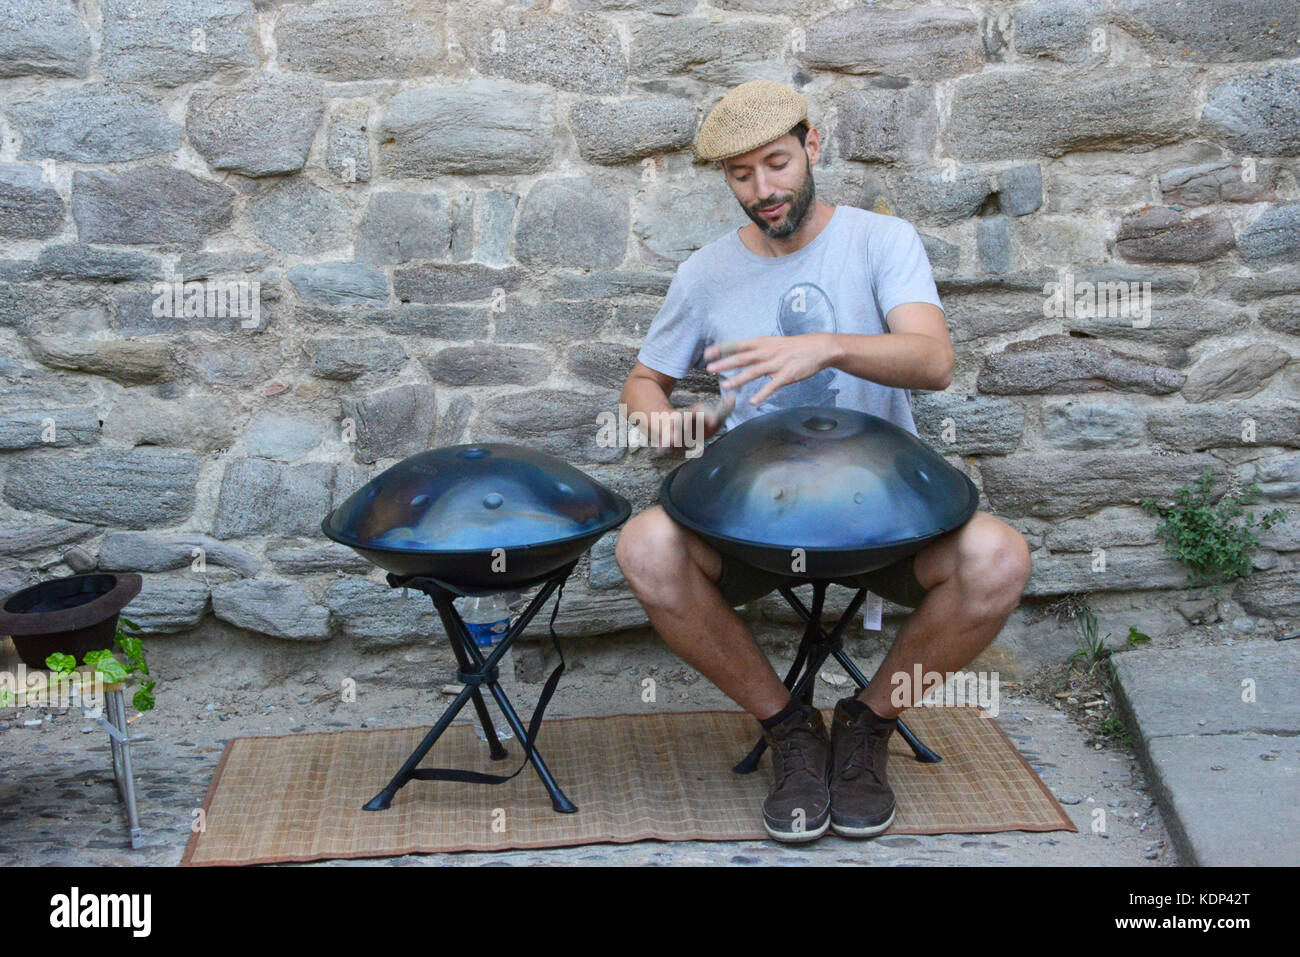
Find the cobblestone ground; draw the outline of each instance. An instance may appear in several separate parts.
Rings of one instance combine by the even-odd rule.
[[[107,736],[77,711],[0,710],[0,863],[15,865],[177,865],[184,850],[194,809],[200,806],[226,740],[235,736],[349,728],[427,725],[429,702],[371,707],[363,718],[330,702],[314,702],[305,689],[292,708],[264,705],[253,694],[228,696],[220,706],[205,704],[196,684],[188,695],[182,682],[173,681],[166,691],[171,710],[187,712],[187,720],[169,721],[163,705],[132,724],[143,847],[132,852],[111,773]],[[1070,718],[1035,699],[1003,698],[997,720],[1068,811],[1080,831],[1039,834],[1008,832],[988,835],[884,836],[865,843],[829,836],[799,848],[768,842],[648,842],[512,852],[420,855],[365,861],[324,862],[307,866],[493,866],[602,864],[648,866],[699,864],[751,866],[824,864],[1073,865],[1169,865],[1177,862],[1137,761],[1127,750],[1095,750]],[[1098,834],[1092,826],[1098,808],[1105,810],[1106,829]]]

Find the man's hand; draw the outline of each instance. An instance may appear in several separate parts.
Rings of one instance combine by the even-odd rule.
[[[745,370],[720,381],[721,390],[732,390],[765,374],[771,380],[748,401],[756,407],[781,387],[810,378],[833,364],[837,356],[838,345],[833,335],[826,333],[810,333],[790,336],[770,336],[728,341],[709,346],[704,353],[708,372],[715,373],[723,370],[741,368]]]
[[[699,455],[693,449],[702,451],[704,443],[720,429],[735,405],[735,397],[729,396],[715,402],[707,403],[696,403],[684,410],[673,410],[659,435],[659,447],[671,454],[685,449],[688,456]],[[689,419],[691,444],[687,446],[686,437]]]

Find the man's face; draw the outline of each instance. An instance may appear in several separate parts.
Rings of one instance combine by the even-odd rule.
[[[723,161],[725,175],[730,187],[751,220],[770,238],[788,237],[800,227],[813,203],[815,192],[811,158],[794,134],[787,134],[781,138],[749,152]],[[815,130],[810,130],[806,138],[808,145],[815,149]]]

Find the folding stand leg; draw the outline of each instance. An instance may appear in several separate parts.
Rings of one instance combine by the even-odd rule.
[[[370,811],[385,810],[389,807],[396,792],[410,780],[416,767],[454,719],[464,705],[478,688],[472,685],[466,685],[456,697],[416,749],[408,758],[399,771],[384,789],[364,805],[364,809]]]
[[[576,813],[577,808],[566,796],[555,781],[544,760],[534,745],[528,748],[527,755],[552,800],[553,810],[559,813]],[[496,681],[489,683],[489,688],[508,723],[520,741],[524,743],[527,739],[527,732],[500,685]]]
[[[865,689],[869,682],[842,648],[842,634],[865,600],[867,589],[859,589],[829,634],[820,625],[827,580],[814,580],[812,610],[807,609],[788,585],[781,587],[780,592],[805,622],[805,630],[795,660],[784,682],[792,697],[811,705],[816,675],[827,658],[833,656],[847,671],[859,690]],[[917,760],[923,763],[938,763],[942,758],[922,743],[900,718],[898,725],[900,735],[913,751]],[[737,775],[754,772],[767,746],[765,738],[760,737],[751,752],[732,769]]]
[[[560,813],[575,813],[577,809],[555,782],[544,760],[534,745],[529,746],[527,733],[512,703],[497,679],[496,661],[509,645],[505,638],[489,658],[485,659],[460,620],[456,618],[451,601],[445,595],[436,601],[447,626],[459,634],[462,653],[472,660],[472,665],[478,670],[470,670],[469,666],[458,677],[469,680],[484,675],[482,682],[493,696],[502,714],[526,752],[526,759],[531,762],[552,800],[553,809]],[[495,731],[489,731],[489,740],[495,740]],[[525,614],[529,619],[532,615],[532,605]],[[420,772],[412,772],[412,777],[420,777]],[[514,636],[508,636],[511,643]]]
[[[505,779],[475,773],[418,769],[419,764],[468,701],[474,700],[494,758],[499,750],[505,755],[483,701],[480,686],[486,685],[508,723],[526,749],[526,761],[531,762],[552,800],[556,812],[572,813],[577,810],[557,785],[510,702],[497,681],[497,664],[553,592],[568,577],[577,561],[561,569],[549,579],[486,659],[482,656],[453,605],[452,592],[443,584],[427,578],[408,579],[403,583],[424,591],[432,597],[457,656],[461,670],[457,676],[465,685],[386,787],[365,805],[363,809],[374,811],[388,809],[397,791],[412,779],[431,780],[443,779],[476,780],[497,783]],[[401,580],[390,575],[390,584],[397,585]]]
[[[508,757],[508,750],[501,744],[479,687],[475,685],[471,699],[488,743],[491,759],[500,760]],[[459,635],[453,632],[451,636],[451,642],[461,673],[468,673],[471,669],[471,663]]]

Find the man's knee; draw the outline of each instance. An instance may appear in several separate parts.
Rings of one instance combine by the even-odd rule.
[[[675,563],[679,563],[685,556],[685,546],[679,530],[660,506],[640,513],[625,524],[619,534],[615,547],[615,558],[625,577],[633,587],[651,583],[666,572]]]
[[[996,519],[987,523],[959,546],[959,573],[973,592],[975,600],[989,612],[1008,612],[1018,604],[1031,573],[1031,562],[1028,544],[1024,538],[1014,527]]]

